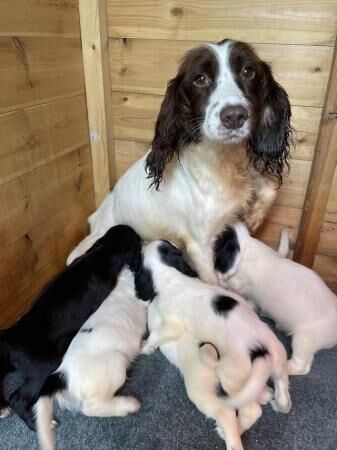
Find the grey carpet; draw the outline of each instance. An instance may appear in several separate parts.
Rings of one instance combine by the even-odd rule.
[[[207,419],[197,411],[186,395],[182,379],[177,370],[167,362],[161,353],[158,351],[149,357],[140,357],[134,366],[131,379],[123,389],[124,393],[135,395],[142,403],[142,408],[137,414],[123,418],[89,418],[77,413],[56,409],[56,416],[60,423],[56,430],[57,450],[206,450],[225,449],[225,445],[214,430],[214,422]],[[269,405],[265,407],[262,418],[243,437],[243,444],[247,450],[337,450],[337,348],[327,351],[321,351],[316,357],[310,375],[291,378],[292,411],[287,415],[274,412]],[[0,450],[38,450],[36,434],[29,431],[18,417],[14,415],[7,419],[0,421]]]

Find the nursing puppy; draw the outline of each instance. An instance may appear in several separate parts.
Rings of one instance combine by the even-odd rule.
[[[219,362],[217,351],[213,345],[208,343],[201,343],[189,332],[185,331],[179,339],[159,346],[161,351],[171,363],[177,367],[182,374],[188,396],[197,408],[207,417],[216,421],[216,429],[221,438],[225,440],[228,449],[243,450],[240,434],[251,427],[262,414],[261,406],[257,402],[239,409],[237,418],[235,409],[229,408],[225,401],[228,394],[232,395],[242,387],[242,380],[236,376],[235,380],[230,377],[225,377],[223,361]],[[158,308],[150,306],[148,313],[148,326],[150,333],[155,329],[161,326],[162,322]],[[263,399],[264,404],[270,400],[267,393],[267,399]]]
[[[151,290],[153,299],[149,309],[149,316],[156,313],[161,321],[153,327],[142,352],[148,355],[161,345],[180,339],[186,331],[190,333],[201,342],[210,342],[218,349],[220,357],[232,362],[236,372],[232,375],[239,378],[244,377],[247,381],[241,390],[225,400],[224,404],[230,408],[239,408],[258,399],[264,389],[269,376],[273,377],[275,389],[274,409],[284,412],[290,411],[291,404],[288,388],[287,360],[285,349],[267,325],[261,321],[249,305],[238,295],[220,287],[208,285],[202,282],[190,268],[185,261],[180,250],[167,241],[157,240],[147,245],[143,251],[143,263],[141,271],[136,275],[136,286],[141,297],[149,298]],[[144,296],[142,290],[146,286]]]
[[[307,374],[310,370],[314,355],[318,351],[325,348],[331,348],[337,344],[337,297],[314,271],[304,266],[283,257],[288,253],[284,231],[279,251],[275,251],[260,241],[251,237],[245,225],[239,223],[224,232],[217,242],[215,248],[216,254],[215,267],[223,284],[239,293],[254,303],[268,316],[276,322],[279,327],[292,336],[292,356],[288,363],[288,370],[291,375]]]
[[[171,239],[184,249],[191,264],[203,281],[218,285],[214,270],[213,245],[217,236],[226,226],[234,223],[240,217],[244,217],[252,231],[260,225],[277,194],[277,180],[280,185],[287,166],[291,144],[290,107],[286,91],[274,80],[270,66],[260,59],[252,48],[246,43],[225,39],[217,44],[205,44],[186,53],[175,77],[169,82],[156,124],[154,137],[150,150],[129,168],[89,220],[92,233],[104,231],[113,224],[124,223],[133,227],[145,241],[161,238]]]
[[[100,239],[82,256],[78,258],[42,290],[29,312],[10,328],[0,332],[0,383],[10,371],[20,371],[24,378],[22,385],[6,400],[3,395],[0,399],[0,410],[6,412],[8,407],[12,407],[31,429],[35,429],[35,425],[32,410],[48,377],[58,369],[71,341],[83,324],[99,307],[115,287],[118,275],[125,263],[135,270],[140,263],[141,245],[139,236],[128,226],[120,225],[112,228]],[[51,393],[62,385],[62,380],[55,379],[45,387],[44,395]]]
[[[116,391],[126,382],[126,371],[131,362],[139,353],[141,341],[146,328],[146,314],[147,304],[136,297],[133,273],[126,266],[119,275],[116,287],[100,307],[84,324],[71,343],[60,366],[54,374],[47,380],[47,385],[56,379],[60,380],[60,389],[55,394],[60,406],[79,411],[88,416],[124,416],[139,410],[140,404],[136,398],[129,396],[115,395]],[[52,420],[53,396],[40,397],[36,405],[36,419],[39,442],[42,450],[54,450],[54,437],[50,424]]]

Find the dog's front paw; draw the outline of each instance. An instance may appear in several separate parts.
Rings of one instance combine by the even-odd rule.
[[[0,410],[0,419],[4,419],[10,416],[11,414],[11,408],[9,407],[1,407]]]

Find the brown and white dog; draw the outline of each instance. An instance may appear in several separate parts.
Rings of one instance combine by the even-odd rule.
[[[261,60],[250,46],[244,43],[231,40],[225,40],[217,44],[206,44],[191,50],[184,57],[176,77],[169,82],[157,121],[151,149],[126,172],[98,209],[89,219],[92,233],[102,233],[113,224],[122,223],[130,225],[146,240],[153,240],[159,237],[171,239],[184,248],[191,264],[205,282],[217,283],[213,261],[213,245],[217,235],[239,217],[243,218],[253,232],[258,227],[276,196],[275,183],[267,178],[274,177],[280,185],[289,154],[291,140],[290,107],[286,91],[274,80],[270,66]]]

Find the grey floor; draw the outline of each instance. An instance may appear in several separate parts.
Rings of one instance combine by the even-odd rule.
[[[132,377],[122,391],[136,396],[142,401],[142,407],[138,414],[122,418],[88,418],[76,413],[56,409],[56,415],[59,422],[56,432],[58,450],[196,450],[225,449],[225,445],[214,430],[214,423],[197,411],[186,395],[181,377],[175,368],[169,364],[159,351],[148,357],[140,357],[136,363],[132,372]],[[268,406],[264,407],[263,417],[242,438],[246,450],[337,450],[337,347],[336,349],[321,352],[316,356],[313,368],[309,376],[291,377],[291,391],[293,402],[293,410],[287,415],[276,413]],[[0,450],[33,450],[38,449],[35,433],[29,431],[18,417],[14,415],[7,419],[0,421]]]

